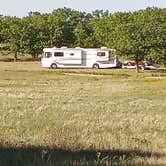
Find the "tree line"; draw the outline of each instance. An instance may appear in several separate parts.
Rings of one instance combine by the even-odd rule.
[[[135,12],[119,12],[112,14],[108,11],[96,10],[91,13],[82,12],[68,8],[60,8],[55,10],[51,13],[42,14],[38,12],[29,12],[27,16],[22,18],[0,15],[0,44],[5,43],[5,47],[1,48],[14,52],[15,58],[17,60],[17,54],[20,53],[32,54],[32,58],[37,58],[39,54],[41,54],[43,48],[56,46],[57,47],[63,46],[72,47],[80,46],[81,47],[99,47],[104,46],[115,49],[117,54],[132,57],[137,61],[147,57],[153,58],[155,62],[166,65],[166,9],[157,8],[148,8],[144,10],[140,10]]]

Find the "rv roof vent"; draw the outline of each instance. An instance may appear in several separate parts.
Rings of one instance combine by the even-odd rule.
[[[107,49],[107,47],[101,47],[101,49]]]
[[[58,48],[54,46],[53,49],[54,49]]]
[[[80,49],[80,47],[75,47],[76,49]]]
[[[64,49],[68,48],[65,46],[60,47],[63,49]]]

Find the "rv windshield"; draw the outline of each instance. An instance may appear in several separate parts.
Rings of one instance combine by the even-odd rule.
[[[52,53],[50,52],[43,52],[43,58],[48,58],[52,57]]]

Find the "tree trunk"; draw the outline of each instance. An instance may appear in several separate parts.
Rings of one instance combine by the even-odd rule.
[[[137,54],[135,58],[136,64],[136,72],[139,73],[139,63],[138,56]]]
[[[163,63],[165,69],[166,67],[166,50],[164,50],[164,56]]]
[[[15,52],[14,57],[14,62],[16,62],[18,60],[17,53],[18,52]]]
[[[136,60],[136,72],[139,73],[139,67],[138,60]]]
[[[35,60],[36,55],[35,54],[35,50],[32,54],[32,59]]]
[[[36,55],[36,59],[38,59],[39,53],[37,49]]]
[[[166,68],[166,62],[164,62],[164,68]]]

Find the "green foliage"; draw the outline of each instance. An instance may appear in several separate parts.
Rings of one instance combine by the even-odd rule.
[[[5,42],[9,44],[9,47],[10,51],[14,52],[14,59],[17,60],[17,54],[18,52],[22,52],[24,49],[25,35],[25,31],[23,21],[22,19],[14,17],[8,17],[10,16],[6,17],[5,17],[3,21],[4,27],[2,30],[3,35],[5,39]]]
[[[166,45],[166,25],[165,21],[166,15],[166,9],[153,8],[149,8],[131,13],[116,13],[111,15],[108,11],[98,10],[93,11],[92,14],[78,11],[67,8],[55,9],[52,13],[46,14],[42,14],[38,12],[29,12],[27,17],[22,18],[12,17],[0,17],[0,38],[1,42],[9,44],[10,51],[15,52],[15,56],[18,52],[22,52],[31,54],[33,58],[37,58],[44,47],[61,46],[76,47],[74,46],[87,47],[98,47],[105,46],[116,49],[118,54],[132,56],[137,61],[149,56],[153,58],[158,63],[166,64],[166,55],[165,51]]]
[[[160,63],[166,63],[165,59],[165,51],[164,51],[166,47],[166,24],[164,20],[166,17],[166,10],[164,9],[152,8],[153,9],[149,8],[145,10],[141,10],[133,13],[118,13],[113,16],[114,21],[115,23],[114,27],[115,30],[112,32],[113,36],[112,42],[114,47],[120,54],[125,55],[134,55],[134,59],[137,61],[141,60],[145,57],[152,55],[154,60],[159,62]]]

